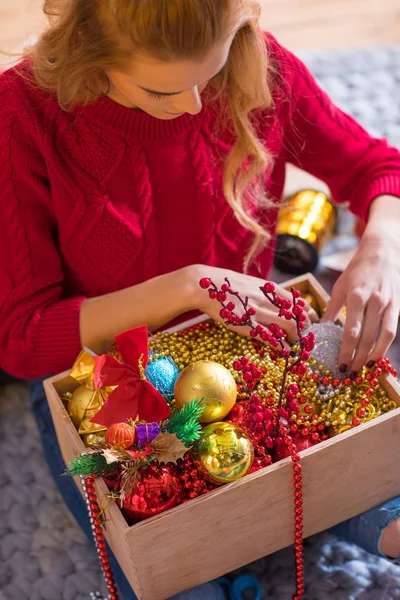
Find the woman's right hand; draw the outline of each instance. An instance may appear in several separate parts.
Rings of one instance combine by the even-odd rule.
[[[190,308],[199,310],[218,322],[224,322],[220,315],[221,305],[216,299],[211,299],[207,290],[201,289],[199,282],[202,278],[210,278],[219,289],[228,277],[232,289],[240,294],[243,299],[247,296],[249,300],[249,305],[255,309],[254,324],[266,326],[273,322],[287,333],[289,341],[295,341],[298,337],[295,322],[278,316],[279,309],[272,305],[259,289],[265,284],[265,280],[226,269],[204,265],[192,265],[186,269],[193,288],[193,304]],[[306,303],[304,307],[309,323],[318,320],[318,314]],[[291,293],[275,283],[276,294],[291,301],[292,301]],[[250,335],[250,327],[240,326],[238,327],[229,327],[240,333]],[[240,307],[236,299],[232,297],[240,314]]]

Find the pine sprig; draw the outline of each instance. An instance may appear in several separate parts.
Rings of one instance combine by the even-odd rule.
[[[175,434],[187,447],[196,440],[200,438],[201,427],[199,420],[203,412],[203,399],[199,400],[194,399],[182,408],[173,410],[171,415],[164,428],[168,433]]]
[[[79,456],[74,460],[70,462],[64,474],[72,477],[77,476],[108,476],[114,474],[117,468],[117,463],[108,464],[104,456],[100,453],[92,453],[90,454],[83,454]]]

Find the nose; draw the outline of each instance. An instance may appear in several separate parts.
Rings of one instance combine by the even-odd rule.
[[[195,87],[189,90],[183,92],[176,97],[174,103],[174,109],[178,112],[185,112],[194,115],[198,114],[202,108],[202,103],[200,94],[197,85]]]

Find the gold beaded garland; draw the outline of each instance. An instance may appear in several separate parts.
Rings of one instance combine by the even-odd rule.
[[[279,397],[279,390],[284,367],[284,360],[268,347],[257,341],[230,330],[218,323],[207,322],[172,334],[157,334],[148,346],[159,356],[170,356],[181,369],[196,361],[213,360],[230,370],[238,385],[242,384],[241,374],[232,369],[233,362],[245,356],[264,372],[264,377],[257,389],[257,394],[264,399],[268,398],[271,404],[277,404]],[[331,373],[313,359],[308,362],[311,368],[300,381],[298,375],[288,374],[287,383],[296,383],[300,388],[300,395],[306,398],[306,402],[300,405],[301,411],[294,421],[299,426],[309,427],[314,424],[323,424],[328,430],[329,435],[335,435],[352,427],[352,421],[356,418],[362,423],[398,407],[388,396],[385,390],[378,385],[374,387],[373,394],[368,397],[369,402],[364,406],[362,402],[369,383],[364,378],[368,371],[365,367],[361,374],[363,381],[360,385],[354,382],[338,387],[330,398],[325,398],[317,393],[323,377],[331,378]],[[361,418],[356,415],[362,405],[366,412]],[[303,412],[306,405],[312,406],[312,413]]]

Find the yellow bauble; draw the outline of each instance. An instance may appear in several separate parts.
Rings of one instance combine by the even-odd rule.
[[[202,416],[200,420],[204,423],[209,423],[223,419],[230,411],[235,403],[237,395],[237,388],[236,383],[230,371],[216,362],[200,360],[189,365],[180,373],[175,385],[175,401],[178,408],[181,408],[189,403],[193,399],[199,400],[203,399],[204,408]]]
[[[101,431],[82,435],[83,441],[86,447],[95,448],[101,447],[105,447],[105,438],[106,428]]]
[[[78,428],[85,416],[86,411],[92,409],[93,401],[96,397],[95,391],[89,388],[81,385],[72,393],[67,405],[67,410],[75,426]],[[98,409],[100,409],[100,405]]]
[[[196,444],[194,452],[196,465],[206,478],[215,483],[227,483],[235,481],[245,475],[253,462],[254,455],[254,451],[252,443],[243,431],[234,424],[226,422],[219,422],[211,424],[204,428],[200,439]]]

